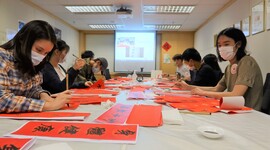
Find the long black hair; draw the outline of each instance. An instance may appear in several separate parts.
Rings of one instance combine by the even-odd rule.
[[[216,42],[216,49],[218,56],[219,60],[221,61],[225,61],[220,55],[219,53],[218,40],[220,36],[224,35],[234,40],[235,43],[240,44],[240,46],[237,51],[236,55],[236,59],[239,61],[240,59],[246,55],[247,55],[246,49],[247,41],[245,36],[243,32],[239,29],[231,27],[227,28],[223,30],[218,34]]]
[[[220,67],[218,63],[218,59],[216,55],[212,54],[208,54],[204,56],[203,59],[204,63],[207,64],[213,68],[211,69],[215,69],[214,70],[222,72]]]
[[[46,60],[49,61],[52,56],[55,50],[56,51],[57,50],[61,52],[65,50],[67,51],[67,54],[69,52],[70,48],[69,46],[65,41],[61,40],[57,40],[56,44],[54,49],[47,54],[47,56]]]
[[[15,37],[6,43],[0,46],[4,49],[11,51],[13,51],[15,60],[14,64],[15,64],[16,69],[18,69],[23,75],[32,77],[35,75],[42,69],[45,62],[44,60],[38,65],[34,67],[32,61],[31,57],[32,51],[32,47],[35,41],[43,39],[51,41],[55,46],[56,41],[56,37],[53,29],[50,24],[44,21],[40,20],[33,20],[35,21],[31,21],[24,25],[22,29],[15,35]]]

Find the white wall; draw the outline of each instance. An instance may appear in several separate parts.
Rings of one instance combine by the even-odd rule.
[[[110,72],[114,72],[114,45],[115,43],[114,34],[87,34],[86,37],[86,50],[90,50],[94,52],[95,56],[95,58],[102,57],[106,58],[108,62],[108,70],[109,68]],[[157,34],[157,38],[156,49],[157,49],[156,54],[156,69],[159,69],[160,67],[160,61],[159,63],[160,57],[160,34]]]
[[[75,55],[79,54],[79,32],[73,28],[65,24],[59,20],[47,14],[41,10],[37,8],[35,8],[27,3],[26,3],[21,0],[0,0],[0,44],[3,44],[3,42],[6,42],[6,30],[12,30],[17,31],[18,29],[18,21],[20,20],[26,23],[32,20],[44,20],[51,24],[52,26],[57,28],[61,30],[62,32],[62,39],[67,42],[71,49],[68,55],[67,56],[67,62],[62,65],[66,68],[70,67],[73,63],[75,59],[72,57],[72,53],[77,54]]]
[[[233,26],[233,24],[238,22],[246,18],[251,15],[251,10],[252,6],[258,2],[258,0],[238,0],[227,8],[213,19],[195,33],[195,45],[194,43],[195,48],[199,50],[202,56],[203,56],[209,53],[216,53],[214,45],[214,34],[218,34],[222,30],[227,27]],[[256,60],[258,63],[262,71],[265,80],[266,73],[270,72],[270,66],[269,68],[270,60],[270,41],[269,43],[270,35],[270,31],[264,31],[264,32],[247,37],[248,42],[247,49]],[[220,63],[223,71],[228,63],[228,62]]]
[[[87,34],[86,37],[86,50],[90,50],[94,52],[95,56],[95,58],[102,57],[106,58],[108,62],[108,68],[112,73],[114,70],[114,34]]]

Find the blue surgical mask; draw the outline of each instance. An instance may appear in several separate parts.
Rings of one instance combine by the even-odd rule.
[[[43,55],[36,52],[32,50],[31,58],[32,60],[33,65],[36,66],[41,62],[42,62],[42,61],[46,56],[47,55]]]

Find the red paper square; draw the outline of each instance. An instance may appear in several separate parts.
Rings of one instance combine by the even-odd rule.
[[[162,48],[166,51],[168,51],[172,46],[167,42],[165,42],[162,46]]]

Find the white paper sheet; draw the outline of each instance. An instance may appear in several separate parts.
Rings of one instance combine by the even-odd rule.
[[[19,117],[21,118],[15,117],[0,117],[0,119],[2,118],[9,119],[24,120],[72,120],[70,121],[74,120],[76,121],[83,120],[86,118],[83,116],[73,116],[71,117]]]
[[[162,78],[162,70],[151,70],[151,78],[156,79],[158,79]]]
[[[163,110],[162,113],[163,120],[164,124],[180,125],[184,123],[184,121],[181,115],[177,109],[172,109],[168,110]]]
[[[245,100],[243,96],[234,96],[232,97],[224,97],[222,98],[222,102],[220,107],[221,109],[230,110],[241,110],[244,106]]]
[[[39,147],[34,149],[35,150],[74,150],[66,143],[55,143],[53,144],[42,146]]]
[[[222,112],[231,114],[236,113],[243,113],[252,112],[252,109],[250,108],[248,108],[244,106],[245,102],[245,100],[243,96],[235,96],[231,97],[223,97],[222,100],[220,107],[221,109],[220,111]]]

